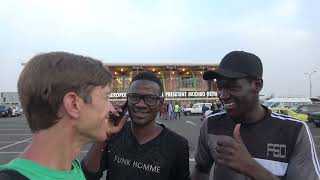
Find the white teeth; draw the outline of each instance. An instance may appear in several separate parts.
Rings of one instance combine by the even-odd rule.
[[[226,108],[228,108],[234,105],[236,103],[231,102],[233,103],[225,103],[224,106]]]

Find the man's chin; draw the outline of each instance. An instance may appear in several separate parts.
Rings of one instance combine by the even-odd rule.
[[[136,119],[132,119],[132,123],[137,126],[144,126],[148,125],[151,121],[149,121],[145,119],[134,118]]]
[[[85,139],[85,144],[92,143],[98,143],[103,142],[110,138],[111,137],[109,137],[106,135],[102,135],[98,136],[88,136],[86,140]]]
[[[239,116],[239,112],[238,114],[235,110],[228,109],[230,110],[226,109],[226,111],[229,117],[231,117],[233,119],[238,119],[240,115]]]

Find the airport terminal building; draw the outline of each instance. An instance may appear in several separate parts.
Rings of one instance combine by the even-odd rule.
[[[122,102],[126,100],[126,94],[128,91],[131,80],[137,73],[145,71],[152,72],[160,78],[164,87],[164,94],[165,100],[173,103],[178,102],[182,105],[200,102],[211,102],[218,101],[216,89],[216,85],[214,81],[207,81],[203,80],[202,76],[205,71],[214,69],[219,66],[216,64],[121,64],[106,63],[105,67],[110,69],[113,75],[113,85],[112,89],[113,91],[110,96],[110,100],[114,102]],[[15,103],[19,104],[18,96],[17,92],[5,92],[1,94],[0,102],[5,103]]]
[[[163,84],[164,88],[164,96],[167,101],[176,102],[178,101],[181,105],[200,102],[210,102],[217,101],[216,85],[214,81],[207,81],[203,80],[202,76],[205,71],[215,69],[219,65],[213,64],[168,64],[105,64],[111,71],[113,75],[113,91],[110,97],[110,101],[125,101],[127,92],[130,84],[131,80],[137,73],[145,71],[151,72],[158,76],[161,80]]]

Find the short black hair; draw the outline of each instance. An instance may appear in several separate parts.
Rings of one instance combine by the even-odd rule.
[[[148,80],[154,82],[158,84],[160,88],[160,94],[159,92],[160,96],[163,92],[163,86],[161,80],[156,76],[152,73],[148,72],[141,72],[139,73],[135,76],[133,78],[131,82],[130,83],[130,87],[131,85],[134,81],[141,80]]]

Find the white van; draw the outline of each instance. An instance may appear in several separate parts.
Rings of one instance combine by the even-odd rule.
[[[299,105],[303,105],[312,104],[312,101],[308,98],[273,98],[264,102],[263,105],[269,108],[279,107],[283,107],[290,108]]]
[[[186,108],[185,108],[183,112],[184,112],[185,116],[189,116],[195,114],[202,114],[202,109],[203,105],[205,105],[210,109],[212,105],[212,103],[195,103],[192,107]]]

